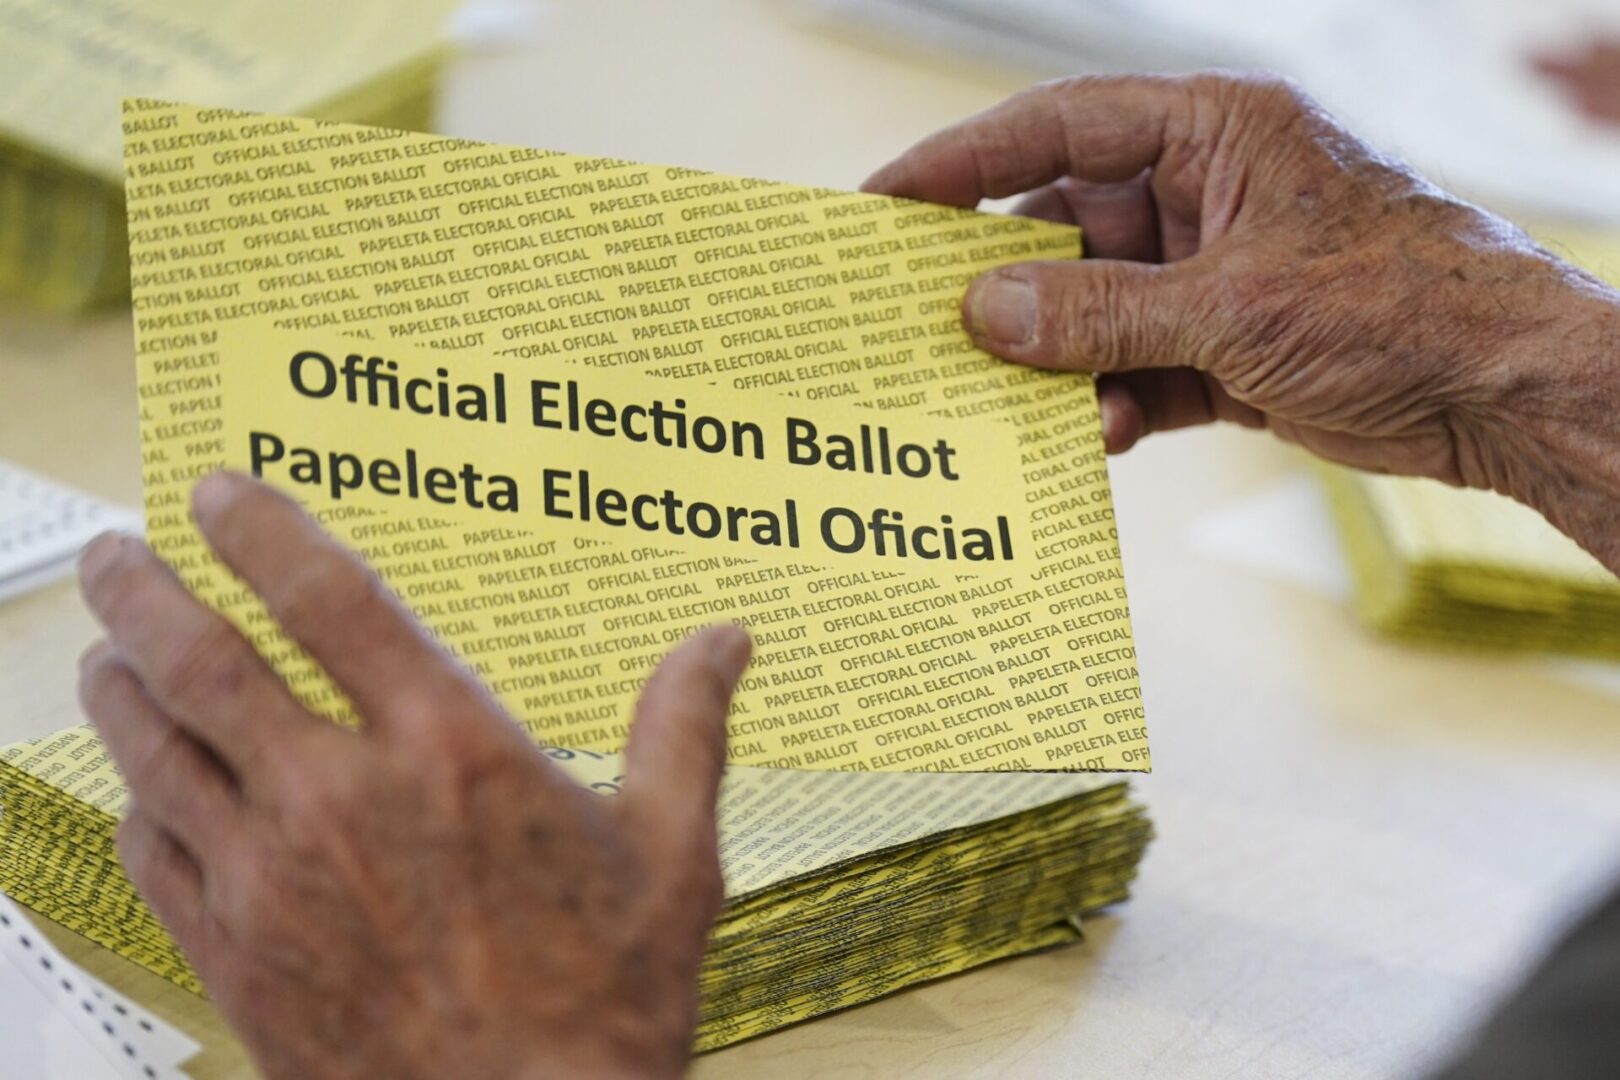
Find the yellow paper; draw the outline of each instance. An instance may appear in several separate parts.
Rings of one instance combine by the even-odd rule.
[[[729,899],[736,901],[854,858],[1121,785],[1121,778],[1089,775],[1010,776],[998,774],[952,777],[835,773],[732,767],[727,770],[720,807],[721,849]],[[129,806],[128,792],[94,730],[79,726],[42,738],[0,748],[0,762],[113,818],[122,818]],[[577,783],[602,794],[617,795],[623,781],[620,757],[549,747],[546,754]]]
[[[729,898],[736,900],[863,855],[1089,793],[1122,786],[1119,777],[1084,775],[1013,776],[997,774],[951,777],[810,772],[730,766],[727,771],[720,807],[721,845]],[[123,818],[129,807],[129,792],[95,731],[87,726],[66,729],[46,737],[0,747],[0,762],[112,819]],[[545,753],[576,782],[603,795],[618,795],[624,776],[619,756],[549,747]]]
[[[657,448],[596,435],[570,439],[571,475],[585,468],[623,491],[705,491],[716,505],[803,505],[800,540],[815,536],[826,506],[860,507],[835,523],[845,546],[876,507],[902,506],[911,525],[981,527],[1009,557],[939,569],[916,558],[877,554],[874,525],[857,553],[738,544],[722,550],[664,532],[627,537],[558,520],[508,520],[460,501],[403,511],[371,483],[316,506],[319,517],[358,549],[546,744],[612,750],[624,744],[629,702],[659,656],[696,626],[726,618],[748,623],[760,646],[732,718],[731,761],[784,767],[898,770],[1146,769],[1149,759],[1094,394],[1089,380],[1008,366],[972,349],[957,320],[962,287],[977,271],[1013,260],[1078,254],[1075,229],[888,199],[615,161],[155,103],[130,103],[129,111],[221,147],[193,166],[211,193],[201,198],[130,183],[150,540],[198,592],[235,617],[311,705],[342,715],[339,696],[204,553],[184,510],[190,482],[229,459],[240,464],[251,431],[275,434],[287,445],[402,455],[412,440],[427,460],[498,462],[529,487],[550,453],[520,426],[534,380],[601,385],[617,401],[690,393],[691,412],[759,422],[762,460]],[[782,462],[785,419],[800,412],[845,435],[892,425],[923,477],[839,470],[803,465]],[[372,373],[393,362],[421,376],[425,414],[304,395],[290,386],[292,356],[317,344],[333,366],[332,395],[348,396],[347,353],[355,352],[355,393],[390,392]],[[492,386],[498,373],[508,381],[508,424],[433,415],[440,384],[453,414],[458,385]],[[145,140],[130,138],[131,170],[168,159]],[[943,551],[943,531],[921,539]],[[274,160],[270,174],[244,161]]]

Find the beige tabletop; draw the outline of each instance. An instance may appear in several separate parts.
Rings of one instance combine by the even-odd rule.
[[[992,966],[706,1056],[696,1076],[1096,1076],[1116,1080],[1236,1077],[1360,1078],[1412,1075],[1446,1049],[1620,863],[1620,703],[1543,665],[1412,651],[1368,638],[1334,602],[1229,566],[1188,541],[1199,517],[1297,468],[1297,460],[1254,434],[1214,430],[1156,439],[1113,465],[1157,773],[1139,784],[1160,829],[1132,901],[1091,924],[1086,944]],[[908,141],[1016,90],[1020,78],[826,29],[783,0],[578,0],[549,7],[533,40],[467,55],[450,74],[441,126],[460,135],[848,187]],[[131,344],[127,313],[63,324],[0,308],[0,455],[132,506],[139,498]],[[0,743],[80,722],[72,691],[74,662],[93,630],[68,584],[0,605]],[[250,1076],[240,1053],[207,1006],[102,950],[58,933],[81,963],[202,1040],[196,1077]]]

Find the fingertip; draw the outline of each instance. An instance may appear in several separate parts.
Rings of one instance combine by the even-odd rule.
[[[98,535],[85,545],[79,555],[77,567],[81,588],[88,593],[111,567],[123,556],[125,545],[132,538],[125,534],[114,531],[107,531]]]
[[[1034,287],[1027,279],[1001,270],[992,270],[974,279],[964,297],[962,307],[965,325],[969,333],[981,347],[999,354],[1030,344],[1035,333],[1037,317],[1037,299]]]
[[[734,689],[750,662],[753,644],[751,636],[742,625],[731,623],[715,625],[704,632],[706,649],[710,663],[719,674],[729,689]]]
[[[652,807],[661,827],[672,827],[684,833],[697,821],[712,830],[714,803],[725,768],[727,725],[731,696],[751,657],[752,639],[742,626],[725,622],[695,632],[660,663],[640,695],[625,751],[628,805]]]
[[[1144,434],[1144,417],[1141,407],[1129,390],[1119,385],[1103,383],[1098,386],[1098,403],[1105,450],[1110,454],[1121,454],[1132,448]]]
[[[899,195],[903,174],[903,170],[898,161],[894,161],[883,166],[868,176],[861,184],[858,190],[865,194],[895,197]]]
[[[206,526],[219,518],[252,482],[247,476],[230,470],[221,469],[209,474],[196,484],[192,493],[192,511],[199,524]]]

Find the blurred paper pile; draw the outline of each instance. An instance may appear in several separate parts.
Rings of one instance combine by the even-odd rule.
[[[1359,614],[1374,628],[1397,637],[1477,648],[1556,652],[1620,659],[1620,580],[1533,511],[1506,498],[1486,492],[1453,489],[1432,481],[1362,474],[1334,468],[1322,471],[1355,581],[1355,603]]]
[[[339,119],[421,130],[430,125],[440,63],[442,26],[456,4],[450,0],[349,0],[343,4],[303,0],[139,0],[0,0],[0,72],[5,72],[6,92],[0,99],[0,291],[47,310],[75,311],[127,295],[129,284],[120,99],[136,94],[205,99],[244,109],[294,111],[319,119]],[[203,199],[223,231],[236,208],[195,179],[182,157],[177,168],[162,175],[130,175],[129,184],[153,185],[177,205]],[[231,147],[198,144],[190,161],[212,163]],[[275,160],[257,157],[240,161],[243,170],[275,170]],[[162,273],[161,259],[140,271]],[[148,137],[161,142],[166,133],[153,129]]]
[[[1109,775],[818,773],[735,767],[729,770],[720,815],[727,898],[702,974],[704,1005],[697,1045],[711,1049],[990,961],[1079,939],[1081,915],[1124,899],[1152,830],[1141,807],[1128,799],[1124,780]],[[0,751],[0,889],[37,911],[192,991],[201,990],[190,968],[132,888],[114,856],[113,837],[128,795],[92,730],[75,728]],[[618,787],[617,757],[554,749],[547,752],[578,781],[610,796]]]

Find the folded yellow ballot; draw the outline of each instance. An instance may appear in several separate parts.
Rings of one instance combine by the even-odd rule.
[[[203,98],[246,108],[305,111],[311,115],[421,128],[429,124],[442,47],[442,26],[457,0],[352,0],[339,4],[300,0],[143,0],[139,3],[0,0],[0,71],[5,75],[5,93],[0,96],[0,290],[46,308],[70,310],[118,297],[129,288],[119,101],[131,93]],[[186,191],[186,168],[178,161],[164,179]],[[168,133],[153,127],[144,134],[161,141]]]
[[[1150,762],[1094,390],[1089,379],[1008,366],[974,349],[959,325],[959,297],[973,274],[1013,260],[1079,256],[1074,228],[883,198],[574,155],[152,102],[128,102],[130,175],[184,158],[211,193],[199,198],[157,182],[129,182],[149,539],[196,591],[233,616],[312,706],[342,717],[345,703],[206,552],[184,509],[194,478],[225,463],[253,471],[298,496],[369,561],[546,744],[610,751],[622,745],[631,701],[659,656],[699,624],[733,618],[754,630],[759,649],[732,716],[731,761],[775,767],[937,771],[1146,769]],[[188,141],[158,144],[138,131],[152,125]]]

